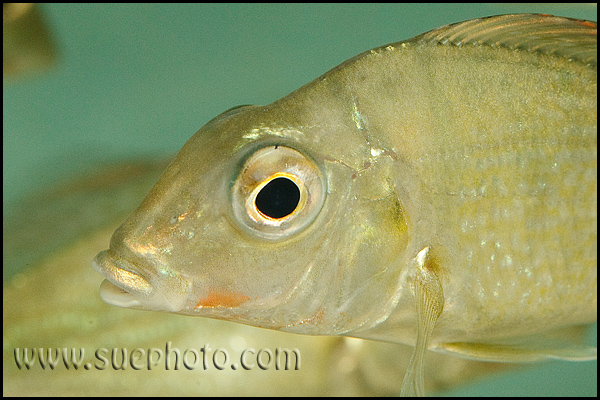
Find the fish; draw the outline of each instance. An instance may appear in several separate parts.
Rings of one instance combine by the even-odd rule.
[[[43,74],[56,65],[58,61],[57,48],[43,14],[38,5],[21,3],[10,3],[3,7],[3,77],[7,83],[14,83],[21,79]]]
[[[597,321],[597,23],[540,14],[513,14],[481,18],[448,25],[409,39],[361,53],[269,106],[235,106],[206,123],[183,147],[138,208],[113,234],[109,248],[96,255],[91,266],[104,277],[99,294],[108,305],[220,319],[270,329],[309,335],[340,335],[415,346],[400,389],[403,395],[424,395],[424,355],[430,350],[476,360],[500,362],[531,362],[554,358],[577,361],[596,360],[597,348],[572,340],[571,330]]]

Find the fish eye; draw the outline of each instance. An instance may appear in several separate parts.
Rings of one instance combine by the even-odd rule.
[[[325,185],[320,169],[316,163],[298,151],[289,147],[277,145],[261,148],[248,157],[240,170],[232,187],[232,206],[234,219],[243,230],[253,235],[270,240],[282,239],[300,231],[307,226],[315,219],[323,204],[326,192]]]

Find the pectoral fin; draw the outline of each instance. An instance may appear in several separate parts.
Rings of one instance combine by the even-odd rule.
[[[434,271],[434,261],[430,253],[430,247],[426,247],[418,253],[413,260],[413,264],[416,270],[414,283],[415,287],[415,296],[417,316],[417,340],[415,349],[413,353],[405,374],[401,389],[401,396],[424,396],[424,357],[429,345],[432,333],[438,318],[443,310],[444,302],[443,290],[440,282]]]

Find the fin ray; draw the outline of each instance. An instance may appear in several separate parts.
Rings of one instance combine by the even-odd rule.
[[[510,362],[519,363],[534,362],[551,359],[557,359],[571,361],[589,361],[597,359],[597,347],[579,343],[575,338],[583,331],[582,327],[570,327],[544,334],[499,340],[493,342],[471,343],[456,342],[436,345],[435,350],[440,352],[449,353],[470,359],[494,362]]]
[[[597,26],[595,22],[541,14],[509,14],[476,19],[449,25],[430,31],[415,38],[415,42],[436,42],[440,44],[457,46],[474,45],[509,48],[513,50],[518,49],[549,55],[553,55],[594,65],[597,63]]]
[[[415,283],[415,297],[417,316],[417,340],[415,348],[410,360],[402,383],[400,395],[404,397],[424,396],[424,357],[428,349],[433,330],[437,321],[443,310],[444,304],[444,299],[443,290],[440,282],[434,271],[436,270],[435,260],[430,254],[430,247],[426,247],[417,254],[413,261],[416,266]]]

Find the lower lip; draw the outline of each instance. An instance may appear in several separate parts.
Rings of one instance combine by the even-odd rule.
[[[105,303],[110,304],[116,306],[128,308],[141,306],[141,303],[130,293],[116,286],[109,281],[105,279],[102,283],[100,287],[100,297]]]

